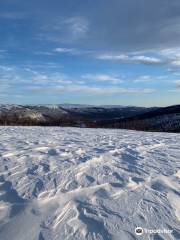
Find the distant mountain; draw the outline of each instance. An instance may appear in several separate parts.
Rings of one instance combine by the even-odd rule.
[[[180,132],[180,105],[173,106],[161,108],[156,107],[152,108],[137,107],[131,106],[104,106],[82,105],[71,104],[43,105],[26,105],[0,104],[0,125],[25,125],[32,126],[30,125],[51,126],[68,126],[83,127],[106,128],[121,128],[137,130],[151,131]]]
[[[136,116],[132,116],[122,120],[122,119],[108,121],[106,122],[100,123],[100,125],[102,124],[106,127],[117,128],[121,128],[137,130],[154,131],[175,132],[180,132],[180,105],[173,105],[175,106],[171,106],[162,108],[158,108],[144,113],[138,114]]]
[[[74,104],[64,103],[62,104],[48,104],[34,105],[37,106],[42,106],[50,108],[56,108],[61,107],[67,109],[72,109],[79,108],[77,109],[84,108],[94,108],[92,107],[99,108],[125,108],[130,106],[116,105],[98,105],[82,104]]]
[[[82,104],[71,104],[66,103],[58,105],[66,109],[81,108],[85,108],[94,107],[94,105]]]

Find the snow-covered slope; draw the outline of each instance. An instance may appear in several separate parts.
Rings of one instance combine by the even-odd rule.
[[[20,127],[0,127],[0,239],[5,240],[92,240],[111,239],[115,240],[148,239],[158,240],[163,239],[180,239],[180,172],[179,168],[180,152],[180,134],[149,133],[121,130],[107,130],[66,128]],[[144,234],[139,237],[133,232],[137,226],[148,229],[173,230],[172,234],[168,233]]]

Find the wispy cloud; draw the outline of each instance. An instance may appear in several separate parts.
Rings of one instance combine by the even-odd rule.
[[[53,52],[47,51],[35,51],[34,54],[37,55],[41,55],[52,56],[55,54]]]
[[[169,75],[158,75],[160,76],[156,75],[141,75],[143,76],[139,76],[132,80],[132,82],[137,83],[137,84],[140,83],[147,83],[151,84],[158,83],[164,84],[169,82],[168,79],[169,79]]]
[[[159,52],[163,58],[164,57],[166,60],[167,64],[171,66],[172,67],[180,67],[180,49],[179,47],[177,48],[172,48],[164,49]]]
[[[30,80],[32,84],[37,85],[46,85],[50,86],[55,85],[62,83],[65,85],[70,84],[72,84],[72,80],[66,75],[62,73],[45,74],[37,73],[32,76],[31,75],[31,80]]]
[[[89,21],[84,17],[79,16],[75,16],[73,17],[68,17],[70,18],[64,17],[57,17],[52,21],[47,24],[42,26],[39,32],[36,36],[36,39],[45,40],[53,42],[67,44],[76,42],[85,38],[86,38],[89,30]],[[64,50],[66,49],[65,47]]]
[[[103,82],[109,82],[113,84],[123,83],[122,82],[124,81],[119,78],[119,77],[111,75],[105,74],[86,74],[81,76],[82,78],[83,79],[92,81]]]
[[[52,51],[59,54],[77,55],[81,55],[88,54],[90,53],[90,51],[86,51],[73,48],[65,48],[60,47],[56,48]]]
[[[89,27],[89,23],[87,19],[83,17],[75,16],[77,17],[72,17],[64,20],[63,22],[65,26],[70,32],[72,35],[73,39],[77,39],[82,38],[87,34]]]
[[[51,86],[55,86],[59,84],[67,85],[68,84],[72,84],[72,80],[70,77],[63,73],[54,71],[50,72],[49,73],[49,69],[47,72],[35,70],[30,67],[19,68],[17,67],[5,65],[0,65],[0,85],[2,90],[2,85],[6,85],[5,84],[9,87],[17,87],[21,88],[24,86],[47,86],[47,87]]]
[[[150,94],[155,92],[157,90],[155,89],[150,89],[146,88],[142,89],[136,88],[131,88],[107,87],[109,88],[101,87],[96,87],[84,85],[79,85],[71,84],[73,85],[68,85],[66,86],[60,85],[53,87],[37,87],[39,86],[26,87],[24,90],[28,92],[35,93],[59,93],[75,93],[99,95],[104,95],[123,94]]]
[[[59,48],[61,47],[54,49],[54,52],[61,53],[73,53],[77,51],[76,49],[70,48]]]
[[[107,60],[118,61],[122,63],[126,63],[143,64],[149,64],[147,65],[156,64],[162,64],[163,62],[163,60],[161,58],[145,56],[143,55],[134,55],[118,54],[120,55],[114,54],[101,54],[95,57],[98,59],[103,60]]]
[[[167,67],[178,68],[180,67],[180,48],[169,48],[167,49],[160,50],[158,51],[157,49],[156,53],[150,51],[136,52],[138,53],[134,52],[133,51],[125,54],[117,54],[113,53],[109,54],[105,53],[101,54],[97,54],[95,57],[98,59],[102,60],[113,61],[126,64],[135,64],[154,65],[163,65]]]
[[[152,82],[153,80],[152,76],[146,75],[145,76],[141,76],[134,80],[132,81],[135,83],[141,83]]]
[[[54,49],[53,50],[53,55],[54,53],[61,54],[74,55],[75,57],[75,55],[80,57],[81,56],[83,55],[84,56],[92,57],[93,53],[93,51],[91,50],[86,50],[82,49],[72,48],[59,47]]]

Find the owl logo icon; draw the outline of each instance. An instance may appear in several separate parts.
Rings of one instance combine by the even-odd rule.
[[[138,226],[135,230],[136,235],[140,236],[141,235],[142,235],[144,231],[143,232],[143,228],[139,227]]]

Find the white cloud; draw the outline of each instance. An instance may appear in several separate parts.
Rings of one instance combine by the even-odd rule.
[[[158,51],[156,51],[156,56],[154,56],[154,52],[147,51],[145,52],[132,52],[125,54],[102,54],[96,55],[96,58],[102,60],[107,60],[116,61],[122,63],[140,64],[153,65],[158,65],[162,64],[166,66],[177,67],[177,68],[180,67],[180,48],[171,48],[169,49],[165,49]],[[148,53],[148,57],[147,55]]]
[[[112,54],[100,54],[102,55],[98,55],[97,58],[103,60],[113,60],[128,61],[129,59],[130,58],[126,55],[122,54],[118,55]]]
[[[179,57],[180,59],[180,48],[171,48],[167,49],[164,49],[160,51],[161,55],[165,56],[169,58],[178,58]]]
[[[162,60],[158,58],[154,57],[140,56],[134,56],[130,58],[130,61],[136,62],[139,63],[137,62],[145,64],[147,63],[148,64],[158,64],[162,63]]]
[[[147,75],[145,76],[141,76],[138,78],[132,81],[135,83],[139,83],[150,82],[153,80],[151,76]]]
[[[62,53],[72,53],[77,50],[74,50],[76,49],[71,48],[58,48],[54,49],[55,52]]]
[[[81,78],[85,79],[100,82],[110,82],[114,84],[122,83],[123,81],[120,79],[118,77],[106,74],[86,74],[81,76],[83,77]]]
[[[80,50],[73,48],[65,48],[57,47],[59,48],[55,48],[53,51],[57,53],[64,54],[74,55],[78,55],[86,53],[90,53],[89,52]]]
[[[97,59],[104,60],[111,60],[118,61],[122,63],[128,63],[145,64],[159,64],[163,63],[162,59],[161,58],[145,56],[141,55],[132,55],[119,54],[121,55],[113,54],[102,54],[97,56],[96,55]]]
[[[169,49],[165,49],[160,51],[160,53],[166,60],[166,62],[167,64],[172,66],[173,67],[180,67],[180,48],[171,48]]]
[[[93,51],[89,50],[85,50],[73,48],[69,48],[60,47],[56,48],[53,50],[53,52],[62,54],[75,55],[91,55]]]

